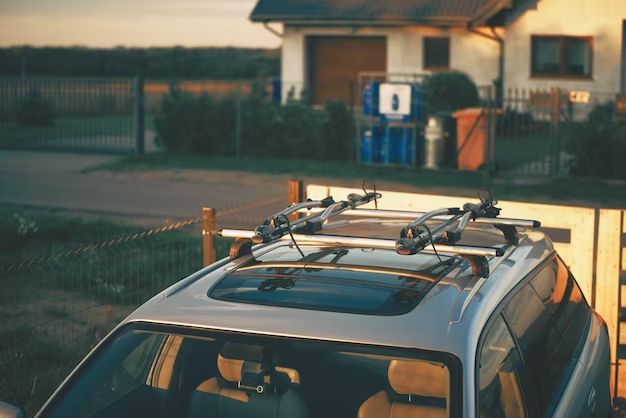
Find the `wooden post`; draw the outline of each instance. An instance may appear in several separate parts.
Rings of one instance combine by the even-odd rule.
[[[598,232],[599,239],[597,252],[596,285],[595,309],[606,321],[609,333],[611,357],[611,376],[610,385],[613,398],[618,390],[616,369],[618,341],[618,318],[620,283],[620,250],[622,213],[618,210],[600,209]]]
[[[303,184],[302,180],[291,179],[288,183],[288,205],[292,205],[292,204],[301,202],[305,200],[305,193]],[[294,214],[289,216],[291,221],[296,220],[300,217],[300,214]]]
[[[203,229],[202,233],[203,237],[203,265],[208,266],[216,261],[215,243],[217,226],[216,225],[216,210],[213,208],[203,208]]]

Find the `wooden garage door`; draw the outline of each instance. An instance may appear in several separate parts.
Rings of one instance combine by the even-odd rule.
[[[364,71],[386,71],[386,39],[382,37],[315,37],[307,37],[308,47],[308,60],[309,84],[314,104],[322,104],[331,99],[342,101],[348,105],[357,105],[359,96],[357,83],[358,73]]]

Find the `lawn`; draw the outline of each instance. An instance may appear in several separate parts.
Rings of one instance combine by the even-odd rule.
[[[128,240],[113,240],[142,232],[139,228],[100,221],[88,221],[13,207],[2,207],[0,211],[0,280],[3,290],[0,294],[0,380],[0,393],[3,399],[25,407],[33,414],[68,373],[101,338],[138,305],[169,285],[201,268],[202,255],[200,225],[194,225],[185,228]],[[219,240],[217,251],[220,258],[226,255],[229,242]]]
[[[114,162],[90,169],[130,172],[156,170],[204,170],[239,171],[251,173],[279,175],[331,184],[344,183],[356,183],[361,179],[376,180],[381,187],[412,190],[429,193],[460,195],[475,195],[478,189],[485,188],[490,189],[496,198],[501,199],[546,203],[567,204],[595,207],[626,207],[626,185],[622,182],[617,182],[576,178],[564,178],[552,179],[539,177],[519,176],[493,177],[482,171],[471,172],[446,169],[435,171],[416,168],[403,168],[379,166],[365,166],[347,162],[246,158],[240,160],[229,157],[155,154],[120,158]]]
[[[495,143],[496,161],[499,169],[507,171],[522,166],[538,162],[541,163],[551,156],[552,148],[552,140],[547,132],[537,132],[526,135],[514,136],[497,136]]]
[[[56,117],[53,126],[21,126],[12,121],[0,121],[0,143],[13,146],[56,146],[69,147],[74,146],[84,148],[113,148],[120,149],[133,148],[135,143],[133,116],[128,116]]]

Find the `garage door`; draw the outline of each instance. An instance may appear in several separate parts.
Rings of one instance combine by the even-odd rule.
[[[349,105],[357,105],[359,96],[357,82],[359,72],[366,71],[386,71],[386,39],[382,37],[325,37],[307,37],[308,47],[308,58],[309,84],[314,104],[323,104],[330,99],[339,100]]]

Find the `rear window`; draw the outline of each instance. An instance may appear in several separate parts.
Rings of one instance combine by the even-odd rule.
[[[309,248],[304,259],[293,259],[293,250],[288,258],[279,254],[278,261],[267,255],[237,269],[226,276],[208,291],[208,295],[215,299],[234,302],[326,311],[388,316],[404,314],[413,309],[439,280],[464,261],[455,258],[443,257],[441,261],[433,255],[398,256],[394,251],[335,248]],[[389,267],[394,257],[402,257],[402,268]],[[412,262],[412,270],[406,267],[408,257]],[[383,258],[388,266],[379,267]]]
[[[448,354],[415,350],[403,350],[229,333],[218,333],[174,327],[134,324],[122,329],[97,351],[52,401],[51,405],[43,412],[42,417],[104,418],[161,417],[201,418],[224,416],[236,418],[264,417],[315,418],[374,417],[391,416],[391,409],[401,408],[415,416],[423,416],[423,410],[444,417],[459,416],[460,394],[460,361]]]
[[[561,390],[564,382],[569,375],[573,361],[585,336],[590,313],[588,306],[575,280],[561,260],[554,258],[526,285],[518,292],[505,309],[505,317],[518,341],[522,355],[529,372],[539,403],[541,415],[546,413],[553,399]]]

